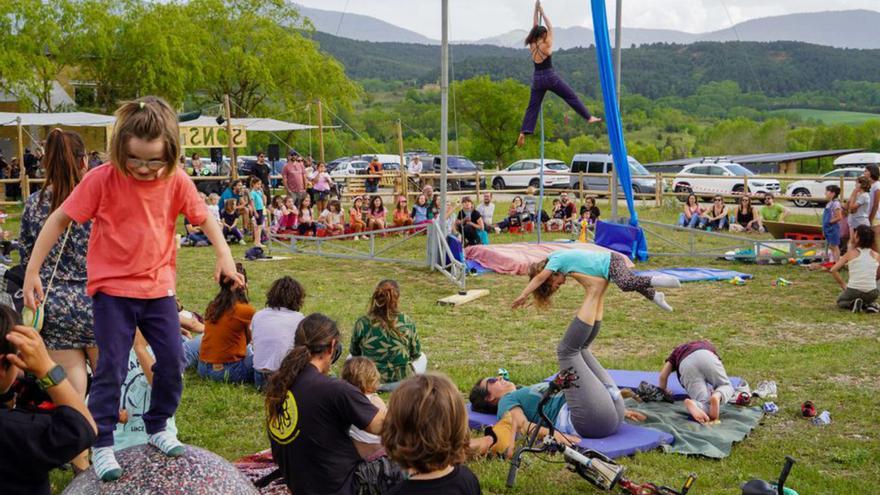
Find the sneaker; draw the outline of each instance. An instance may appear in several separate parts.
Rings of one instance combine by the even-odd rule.
[[[875,302],[865,306],[865,311],[871,313],[880,313],[880,304],[879,304]]]
[[[765,400],[768,399],[777,399],[777,386],[775,381],[761,381],[758,385],[753,394]]]
[[[240,245],[246,245],[246,241],[242,239],[243,240],[239,240],[238,243]]]
[[[857,298],[853,303],[852,307],[852,311],[853,313],[857,313],[861,312],[864,306],[864,302],[862,298]]]
[[[205,247],[210,246],[210,243],[207,241],[200,240],[195,243],[195,247]]]
[[[735,392],[734,397],[740,393],[744,393],[752,395],[752,392],[748,382],[742,378],[740,382],[734,389]],[[733,399],[731,402],[735,402]]]
[[[112,447],[101,447],[99,448],[94,448],[92,452],[92,461],[95,472],[99,479],[106,482],[116,480],[120,478],[122,474],[122,469],[117,461]]]
[[[169,457],[177,457],[183,454],[185,447],[177,438],[174,434],[166,430],[150,435],[148,442],[151,445],[157,448]]]
[[[9,264],[13,263],[13,261],[11,257],[9,256],[0,256],[0,261],[2,261],[4,263]]]

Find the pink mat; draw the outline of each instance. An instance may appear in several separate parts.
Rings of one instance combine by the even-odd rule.
[[[564,243],[554,242],[538,244],[524,242],[520,243],[488,245],[476,245],[465,248],[465,259],[476,261],[485,267],[498,273],[520,275],[527,275],[529,265],[542,260],[554,251],[576,249],[581,250],[615,252],[599,245],[574,242]],[[627,259],[629,266],[634,266],[632,262]]]

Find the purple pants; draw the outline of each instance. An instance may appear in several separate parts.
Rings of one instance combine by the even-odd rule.
[[[157,360],[152,368],[154,374],[150,407],[143,417],[147,435],[165,430],[167,419],[174,415],[181,398],[183,387],[182,373],[184,368],[183,351],[180,334],[180,323],[174,296],[154,299],[139,299],[111,296],[98,292],[93,298],[94,330],[99,356],[88,401],[88,407],[98,427],[97,447],[108,447],[114,445],[113,432],[119,416],[121,388],[128,371],[128,361],[136,328],[140,329]]]
[[[534,132],[539,112],[545,95],[548,90],[554,93],[564,100],[573,110],[587,121],[592,115],[575,93],[557,73],[553,68],[534,71],[530,100],[522,123],[521,132],[525,134],[533,134]]]

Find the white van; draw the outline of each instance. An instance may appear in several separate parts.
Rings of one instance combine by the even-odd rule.
[[[609,174],[613,172],[613,158],[611,154],[576,154],[572,160],[570,173]],[[633,193],[654,194],[657,188],[656,178],[635,158],[628,156],[628,160],[632,183]],[[586,176],[583,180],[584,189],[594,191],[610,191],[610,177]],[[572,175],[569,186],[574,190],[578,190],[580,177]],[[622,190],[619,184],[617,189]],[[664,185],[660,184],[661,190]]]

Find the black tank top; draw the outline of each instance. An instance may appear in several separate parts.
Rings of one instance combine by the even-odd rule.
[[[752,208],[749,208],[748,212],[744,213],[740,207],[737,213],[737,223],[744,226],[746,225],[754,219],[753,212]]]
[[[552,55],[546,55],[541,62],[534,62],[534,55],[537,54],[545,55],[536,44],[533,50],[531,50],[533,58],[534,68],[536,70],[544,70],[552,68]]]

